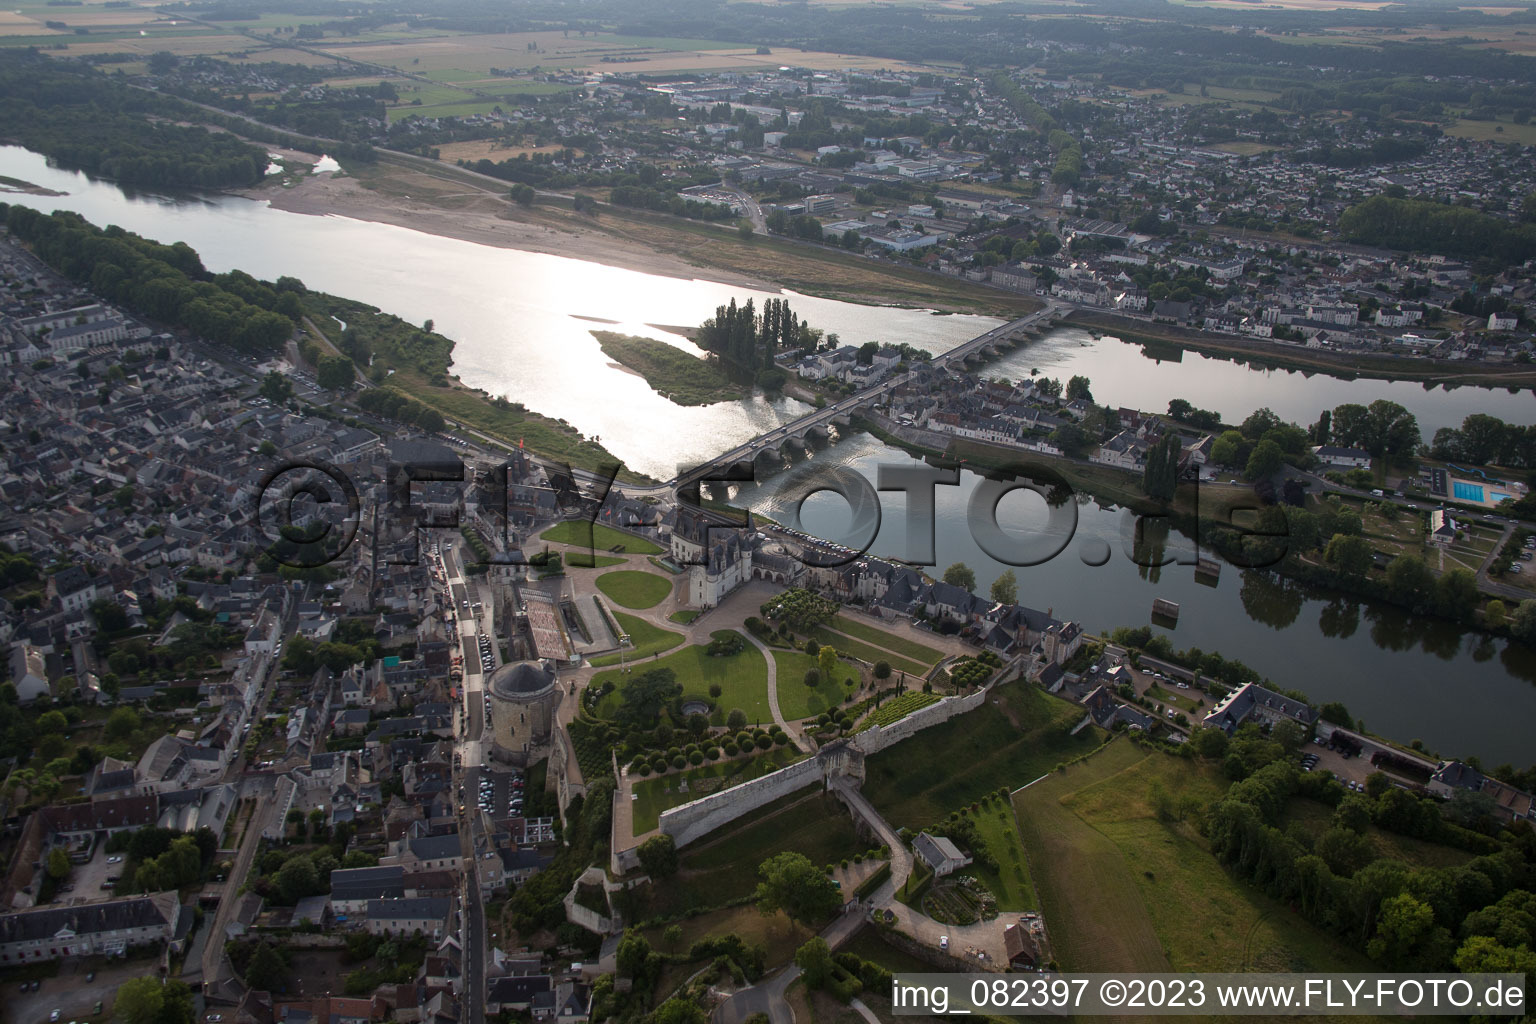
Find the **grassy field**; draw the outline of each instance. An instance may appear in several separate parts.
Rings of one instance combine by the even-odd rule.
[[[849,615],[837,614],[832,619],[831,628],[839,632],[862,640],[896,654],[931,666],[942,659],[942,652],[911,639],[883,629]]]
[[[695,620],[701,612],[696,609],[683,609],[672,613],[667,620],[681,624],[688,624]]]
[[[623,654],[612,654],[593,659],[591,664],[600,667],[619,664],[621,660],[627,663],[634,663],[641,659],[669,651],[683,642],[683,635],[654,625],[644,619],[614,610],[610,610],[621,629],[629,634],[634,649]]]
[[[748,389],[732,381],[718,362],[707,361],[665,342],[607,331],[593,330],[603,352],[612,359],[642,376],[653,390],[679,405],[705,405],[742,398],[748,394]]]
[[[660,603],[671,593],[672,585],[671,581],[653,573],[633,570],[620,570],[600,575],[596,581],[597,587],[615,603],[624,607],[634,609],[650,608]]]
[[[814,717],[841,705],[852,690],[844,685],[844,679],[849,675],[859,679],[859,671],[856,666],[841,662],[848,671],[838,673],[831,679],[821,679],[815,687],[807,687],[803,681],[807,671],[816,666],[816,659],[802,652],[774,650],[772,654],[776,668],[776,676],[780,711],[788,722]]]
[[[978,709],[922,731],[899,744],[867,758],[864,793],[894,826],[924,827],[947,816],[949,812],[1005,785],[1011,789],[1032,781],[1053,768],[1055,764],[1089,752],[1102,741],[1103,733],[1091,726],[1070,737],[1067,732],[1082,718],[1082,709],[1022,682],[993,689],[992,700]]]
[[[894,670],[921,677],[932,667],[900,656],[884,649],[875,647],[863,641],[833,631],[824,627],[819,627],[809,634],[821,645],[834,647],[841,653],[865,660],[871,663],[882,660],[887,661]]]
[[[818,866],[837,862],[865,849],[869,845],[857,836],[849,813],[839,800],[815,787],[779,799],[688,846],[683,852],[680,880],[686,888],[704,897],[701,902],[709,906],[751,892],[758,880],[757,865],[782,851],[800,852]]]
[[[591,546],[603,551],[609,551],[619,545],[625,553],[648,555],[661,554],[663,550],[646,539],[599,524],[590,524],[592,529]],[[584,521],[567,520],[549,528],[539,535],[539,539],[553,543],[559,543],[583,547],[589,546],[586,531],[588,524]]]
[[[1214,860],[1190,821],[1165,823],[1154,814],[1151,795],[1154,784],[1177,798],[1189,797],[1201,809],[1225,790],[1228,782],[1216,771],[1118,740],[1091,758],[1015,795],[1014,805],[1059,963],[1066,970],[1290,971],[1366,969],[1364,957],[1307,924],[1287,908],[1232,877]]]
[[[639,835],[656,829],[661,811],[698,799],[702,796],[746,782],[785,767],[804,756],[790,745],[749,758],[709,762],[681,773],[641,780],[633,785],[633,833]],[[687,783],[686,791],[680,788],[683,782]]]
[[[1458,119],[1445,129],[1446,134],[1475,141],[1513,142],[1523,146],[1536,145],[1536,124],[1518,125],[1509,120],[1493,121]]]
[[[391,385],[442,414],[447,419],[496,438],[511,447],[523,441],[530,450],[564,461],[576,468],[596,470],[621,462],[600,445],[585,438],[574,428],[512,404],[498,405],[486,395],[457,385],[442,387],[433,385],[418,370],[397,367],[390,381]],[[619,478],[639,478],[622,470]]]
[[[1018,831],[1014,811],[1010,804],[988,803],[973,817],[979,834],[984,840],[988,850],[998,862],[998,871],[992,871],[975,864],[966,870],[987,884],[997,899],[999,911],[1004,913],[1034,910],[1038,905],[1028,863]]]
[[[740,653],[724,657],[710,657],[704,645],[694,645],[657,659],[635,665],[636,672],[660,668],[671,668],[682,687],[684,698],[708,701],[716,705],[711,723],[722,726],[730,709],[740,708],[751,723],[772,722],[772,714],[768,704],[766,660],[758,649],[748,644]],[[591,683],[599,685],[611,680],[619,687],[600,701],[597,708],[599,716],[610,717],[618,707],[625,678],[616,671],[596,674]],[[713,683],[722,687],[722,695],[717,698],[709,697],[709,688]]]

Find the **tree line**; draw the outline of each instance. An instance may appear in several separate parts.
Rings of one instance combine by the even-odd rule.
[[[1536,971],[1536,868],[1536,835],[1528,827],[1493,838],[1448,821],[1433,801],[1387,784],[1385,776],[1375,776],[1366,794],[1347,794],[1332,777],[1304,775],[1277,759],[1232,786],[1206,816],[1202,826],[1218,859],[1277,899],[1294,904],[1309,921],[1358,946],[1386,970]],[[1469,850],[1477,855],[1455,867],[1416,866],[1378,855],[1368,833],[1370,827]],[[1330,826],[1315,838],[1282,825],[1287,803],[1296,796],[1332,806]],[[1444,811],[1493,831],[1491,807],[1482,807],[1471,793],[1465,801],[1453,801]]]
[[[740,370],[754,373],[774,369],[774,358],[779,352],[803,348],[812,336],[806,321],[797,320],[787,301],[782,299],[766,299],[761,311],[756,311],[752,298],[739,307],[733,297],[728,304],[717,307],[716,314],[701,325],[697,340],[700,347],[719,356],[723,361]]]
[[[302,311],[291,292],[304,286],[295,279],[284,279],[288,284],[270,285],[237,271],[220,275],[209,274],[195,251],[183,242],[167,245],[129,233],[118,227],[98,228],[74,213],[59,211],[47,216],[25,207],[0,204],[0,215],[13,236],[28,244],[37,256],[60,273],[88,286],[98,296],[145,318],[183,328],[246,353],[260,355],[277,351],[292,333]]]
[[[262,180],[269,159],[262,150],[229,133],[211,132],[201,127],[147,120],[149,116],[186,117],[189,112],[182,102],[114,84],[98,73],[69,70],[46,58],[9,50],[0,57],[0,134],[65,166],[136,186],[226,188],[250,185]]]
[[[1430,201],[1377,195],[1346,210],[1340,217],[1339,228],[1342,235],[1351,242],[1405,251],[1443,254],[1476,258],[1494,258],[1506,264],[1520,263],[1536,255],[1536,225],[1515,223],[1468,208]]]

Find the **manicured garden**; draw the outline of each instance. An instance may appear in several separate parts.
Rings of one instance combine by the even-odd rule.
[[[671,593],[672,582],[651,572],[628,570],[619,570],[600,575],[596,581],[597,587],[616,604],[633,609],[647,609],[659,604]]]
[[[834,630],[862,640],[896,654],[930,666],[937,663],[943,657],[942,652],[911,639],[862,621],[850,615],[839,613],[833,617],[830,626]]]
[[[920,691],[909,691],[881,703],[865,720],[870,725],[887,726],[922,708],[937,702],[940,698],[933,694]]]
[[[632,819],[633,834],[638,836],[655,829],[662,811],[770,773],[801,759],[804,755],[790,745],[752,757],[720,761],[702,765],[686,771],[638,781],[633,784]]]
[[[774,650],[772,654],[775,662],[777,687],[780,710],[786,721],[796,721],[813,717],[839,707],[854,689],[845,685],[845,679],[854,678],[856,685],[861,673],[859,667],[840,660],[839,669],[831,678],[819,678],[815,687],[807,687],[804,682],[807,671],[817,668],[817,659],[802,652]]]
[[[619,628],[630,636],[633,649],[620,654],[611,654],[592,659],[592,664],[599,667],[619,664],[622,659],[626,664],[671,650],[683,642],[684,636],[680,633],[664,629],[638,617],[614,610],[610,612]]]
[[[600,687],[611,682],[616,689],[601,698],[596,707],[598,718],[612,718],[618,710],[624,685],[637,674],[659,668],[670,669],[681,686],[683,702],[697,700],[712,704],[711,724],[723,726],[728,710],[738,708],[745,712],[749,723],[772,723],[773,717],[768,704],[766,660],[756,647],[745,643],[739,652],[725,656],[712,656],[707,645],[690,646],[636,666],[629,672],[612,671],[597,673],[588,686]],[[720,630],[711,635],[716,638],[742,636],[734,630]],[[615,612],[621,624],[631,617]],[[711,686],[720,687],[720,696],[711,695]]]
[[[586,530],[591,529],[591,546],[599,551],[611,551],[616,548],[624,553],[649,555],[662,554],[662,549],[648,540],[603,525],[581,521],[567,520],[553,526],[540,534],[540,539],[548,542],[587,547],[589,536]]]

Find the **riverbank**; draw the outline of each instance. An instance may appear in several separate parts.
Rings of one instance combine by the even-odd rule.
[[[768,291],[786,290],[849,302],[1014,318],[1039,307],[1037,300],[832,249],[758,234],[744,239],[733,225],[710,224],[599,203],[596,214],[576,214],[568,198],[544,194],[530,207],[511,202],[505,189],[451,165],[425,167],[382,159],[374,166],[346,167],[346,173],[303,176],[292,187],[260,186],[239,193],[287,212],[370,221],[492,246],[547,254],[687,280],[705,280]]]
[[[717,362],[701,359],[672,345],[653,339],[594,329],[591,334],[598,340],[603,352],[622,366],[640,375],[652,389],[678,405],[705,405],[742,398],[750,393],[750,389],[734,382]]]
[[[1282,345],[1262,340],[1249,341],[1232,336],[1117,316],[1103,312],[1075,309],[1064,318],[1069,325],[1105,332],[1131,343],[1165,345],[1270,368],[1317,372],[1344,379],[1364,378],[1420,382],[1429,385],[1505,387],[1514,388],[1536,386],[1536,366],[1479,364],[1473,369],[1452,370],[1453,363],[1414,358],[1341,353]]]
[[[1103,505],[1111,505],[1147,517],[1143,523],[1177,531],[1208,553],[1214,552],[1235,568],[1259,568],[1319,597],[1371,601],[1466,630],[1519,640],[1509,620],[1490,624],[1481,611],[1484,601],[1500,596],[1479,591],[1467,602],[1448,604],[1438,582],[1404,595],[1394,587],[1381,564],[1359,577],[1347,576],[1324,562],[1320,551],[1291,549],[1284,533],[1270,533],[1257,516],[1267,506],[1248,485],[1180,484],[1173,502],[1165,504],[1145,495],[1135,475],[1107,466],[1014,450],[974,439],[954,438],[942,449],[908,440],[867,417],[858,417],[852,425],[885,443],[917,457],[960,463],[975,472],[1026,476],[1056,490],[1051,499],[1071,500],[1072,494],[1087,494]],[[1157,546],[1156,537],[1150,533],[1137,541]]]

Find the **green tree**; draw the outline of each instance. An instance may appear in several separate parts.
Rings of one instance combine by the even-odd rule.
[[[164,987],[157,978],[149,976],[132,977],[118,987],[114,999],[113,1013],[127,1024],[157,1024],[165,1003]]]
[[[877,680],[883,681],[889,679],[892,673],[892,669],[890,663],[884,660],[875,661],[872,671],[873,676]]]
[[[1254,448],[1247,461],[1244,473],[1245,478],[1251,481],[1256,481],[1268,478],[1278,471],[1284,463],[1284,452],[1275,441],[1266,439],[1259,442]]]
[[[1018,599],[1017,578],[1015,572],[1010,569],[1000,574],[992,583],[990,589],[990,596],[993,601],[1000,604],[1009,605],[1015,604]],[[887,665],[887,677],[889,674],[889,666]]]
[[[63,713],[57,710],[50,710],[40,715],[35,722],[35,726],[38,731],[45,734],[61,734],[65,732],[69,724]]]
[[[837,669],[839,654],[835,648],[829,645],[821,646],[817,656],[818,668],[823,679],[832,680]]]
[[[342,389],[350,386],[355,378],[354,365],[351,360],[343,356],[321,355],[318,366],[316,380],[320,387],[329,390]]]
[[[301,899],[321,891],[319,876],[312,859],[306,855],[297,855],[285,861],[275,877],[275,883],[280,896],[286,904],[291,905]]]
[[[795,963],[800,969],[808,987],[812,989],[821,989],[833,976],[834,963],[830,948],[824,939],[817,935],[805,943],[795,952]]]
[[[1491,599],[1484,608],[1485,621],[1489,628],[1496,629],[1506,624],[1507,608],[1504,602],[1498,599]]]
[[[755,893],[756,906],[767,915],[781,910],[792,919],[805,924],[816,924],[828,918],[838,910],[842,902],[841,894],[832,881],[804,855],[793,851],[785,851],[763,862],[759,868],[760,882]]]
[[[665,1001],[652,1012],[649,1019],[652,1024],[707,1024],[708,1017],[696,1001],[679,996],[673,996]]]
[[[1434,583],[1433,603],[1436,611],[1441,615],[1454,618],[1468,618],[1479,603],[1480,597],[1475,577],[1467,568],[1455,567],[1444,571]]]
[[[673,837],[664,833],[649,838],[639,846],[637,853],[642,869],[654,879],[668,878],[678,871],[678,857]]]
[[[1088,402],[1092,402],[1091,383],[1088,377],[1080,375],[1074,375],[1068,381],[1065,390],[1065,395],[1068,400],[1081,399]]]
[[[1324,552],[1324,561],[1333,567],[1343,577],[1353,579],[1363,578],[1369,571],[1374,561],[1374,550],[1368,542],[1360,537],[1335,534],[1330,540]]]
[[[66,850],[62,847],[54,847],[48,854],[46,869],[49,876],[56,881],[61,881],[69,875],[71,868],[71,864]]]
[[[1416,605],[1421,603],[1430,595],[1435,583],[1433,574],[1420,556],[1411,554],[1400,554],[1388,566],[1386,572],[1386,585],[1394,600],[1406,605]]]
[[[289,400],[293,395],[294,391],[291,383],[286,376],[274,370],[268,372],[263,378],[259,390],[260,396],[267,399],[275,404],[280,404]]]
[[[288,970],[282,955],[272,948],[266,941],[261,941],[252,955],[245,972],[247,984],[254,989],[270,992],[280,990],[286,986]]]
[[[945,570],[942,578],[945,583],[960,587],[967,590],[974,590],[976,585],[975,573],[963,563],[958,562],[948,566]]]
[[[1407,967],[1411,963],[1414,952],[1434,927],[1434,913],[1431,907],[1408,893],[1401,893],[1382,902],[1375,936],[1367,943],[1367,953],[1373,959],[1393,968]]]

